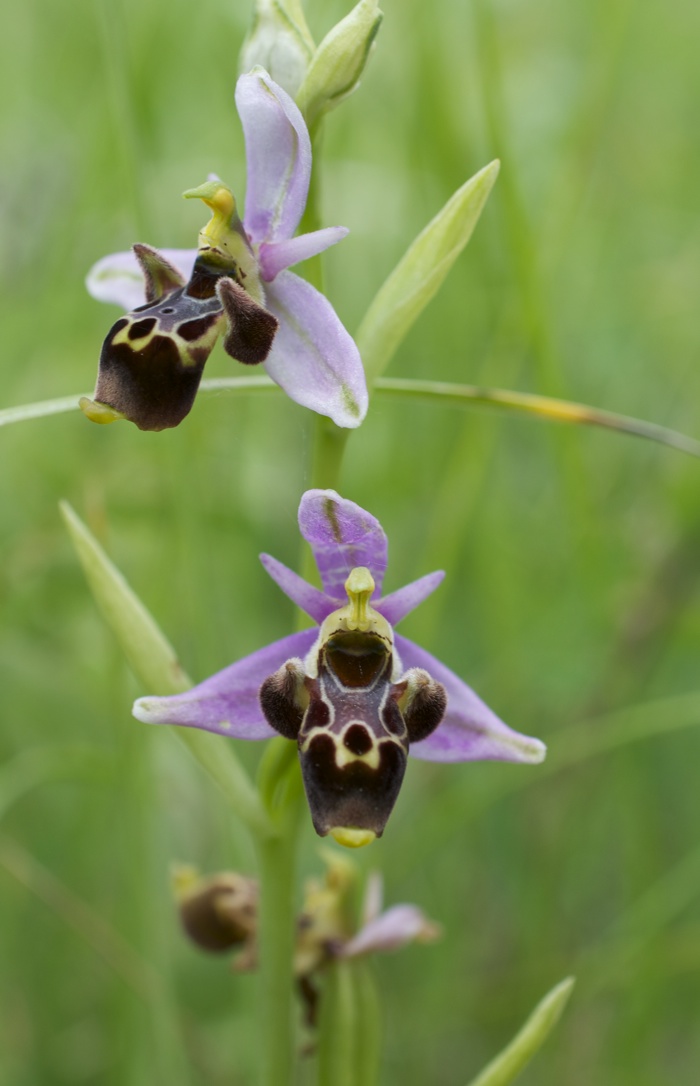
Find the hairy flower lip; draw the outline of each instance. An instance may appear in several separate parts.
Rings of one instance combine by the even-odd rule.
[[[248,170],[248,182],[242,228],[261,281],[265,284],[265,307],[280,325],[264,364],[269,375],[295,402],[330,418],[340,427],[355,428],[364,420],[368,406],[368,391],[358,349],[328,300],[309,283],[288,270],[290,266],[319,254],[342,239],[348,232],[345,227],[329,227],[294,237],[306,204],[311,172],[311,143],[302,115],[290,96],[260,67],[239,78],[236,89],[236,102],[244,132]],[[99,300],[113,302],[131,312],[143,302],[143,282],[134,253],[117,253],[96,262],[85,281],[89,292]],[[190,278],[196,250],[162,250],[162,256],[181,272],[186,283]]]
[[[313,550],[323,587],[318,590],[276,560],[263,555],[263,565],[290,599],[304,608],[315,619],[316,626],[281,639],[234,663],[186,693],[169,697],[141,697],[134,706],[134,715],[145,723],[187,725],[234,738],[265,739],[277,734],[265,718],[259,700],[260,686],[288,662],[305,671],[303,662],[319,640],[319,627],[338,607],[343,586],[350,570],[363,565],[370,571],[376,587],[371,607],[393,625],[431,594],[442,581],[442,573],[432,573],[382,598],[382,581],[387,562],[387,539],[378,521],[365,510],[331,490],[309,490],[302,497],[299,509],[299,529]],[[412,669],[426,673],[446,690],[447,706],[441,723],[425,738],[410,744],[410,755],[428,761],[449,762],[496,760],[534,764],[542,761],[547,750],[541,741],[510,729],[451,669],[414,643],[395,633],[394,644],[404,673]],[[341,821],[327,827],[326,833],[339,828],[376,830],[373,826]]]

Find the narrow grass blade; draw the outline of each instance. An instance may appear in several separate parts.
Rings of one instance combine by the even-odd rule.
[[[519,1032],[505,1049],[474,1079],[470,1082],[468,1086],[507,1086],[514,1081],[541,1047],[558,1021],[571,993],[575,981],[574,977],[568,977],[553,988],[535,1008]]]
[[[92,592],[103,616],[114,633],[139,680],[152,692],[164,695],[178,693],[190,688],[192,684],[181,668],[173,649],[147,610],[68,503],[61,502],[61,511]],[[256,790],[229,746],[213,736],[188,728],[175,728],[175,732],[205,770],[225,792],[231,806],[251,830],[266,833],[271,829]]]
[[[465,406],[484,406],[528,415],[550,421],[599,427],[663,444],[695,457],[700,457],[700,441],[677,431],[654,423],[575,402],[509,390],[435,381],[379,377],[374,390],[389,396]],[[78,410],[78,395],[0,409],[0,427],[11,424]],[[265,375],[204,379],[200,387],[200,395],[208,396],[229,393],[264,393],[279,392],[280,388]]]
[[[0,427],[16,423],[49,416],[77,411],[79,396],[67,396],[45,401],[39,401],[7,408],[0,410]]]
[[[92,393],[79,394],[0,409],[0,427],[20,422],[78,411],[79,400],[83,397],[90,397]],[[249,375],[251,376],[219,379],[215,378],[202,380],[199,393],[215,394],[220,391],[231,392],[280,391],[279,387],[265,375]]]
[[[429,381],[394,378],[380,378],[376,384],[376,390],[392,396],[438,402],[445,402],[465,406],[473,404],[526,414],[551,421],[601,427],[664,444],[696,457],[700,457],[700,441],[671,429],[653,423],[575,402],[504,389]]]

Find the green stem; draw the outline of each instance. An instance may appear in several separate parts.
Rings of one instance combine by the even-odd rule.
[[[295,904],[296,844],[303,805],[300,769],[292,744],[280,738],[268,743],[259,768],[258,785],[274,829],[271,833],[256,835],[260,896],[258,943],[259,947],[260,1086],[290,1086],[294,1080],[295,1050],[293,963],[295,936]]]
[[[339,959],[329,965],[325,972],[319,1025],[317,1086],[374,1086],[378,1079],[381,1021],[378,997],[369,964],[363,960],[347,960]]]
[[[313,423],[313,447],[310,477],[310,489],[337,489],[339,482],[343,458],[348,438],[352,430],[338,428],[330,419],[316,414]],[[313,584],[317,581],[317,571],[311,550],[303,540],[300,563],[301,575]],[[308,621],[303,612],[299,614],[300,629],[304,628]]]
[[[360,1086],[356,1079],[357,1025],[357,1004],[353,973],[353,963],[341,959],[327,968],[322,996],[319,1029],[318,1075],[317,1086]]]
[[[261,1086],[287,1086],[293,1082],[295,1058],[294,1046],[292,961],[294,949],[294,918],[295,846],[290,834],[260,839],[257,847],[261,891],[259,921],[259,1012],[261,1076]]]
[[[320,171],[317,166],[311,172],[307,202],[299,228],[299,234],[310,233],[319,229],[321,224],[320,207]],[[305,279],[323,293],[323,269],[322,254],[318,254],[304,262],[302,273]],[[312,151],[315,162],[320,153],[321,135],[322,126],[318,125],[310,134],[312,141]]]
[[[695,457],[700,457],[700,441],[665,426],[571,401],[504,389],[425,380],[381,377],[377,379],[374,388],[376,392],[398,398],[417,399],[428,402],[468,406],[472,404],[532,415],[550,421],[595,426],[651,440],[677,449]],[[351,432],[336,427],[328,420],[319,416],[316,421],[314,460],[312,474],[313,486],[333,486],[337,484],[345,444]],[[24,421],[77,411],[79,395],[0,409],[0,427]],[[280,393],[280,388],[267,377],[257,375],[242,377],[204,379],[199,393],[205,395],[228,393]]]
[[[334,489],[338,486],[344,453],[348,438],[352,431],[338,427],[330,419],[316,414],[314,422],[314,435],[313,458],[311,474],[311,488]]]

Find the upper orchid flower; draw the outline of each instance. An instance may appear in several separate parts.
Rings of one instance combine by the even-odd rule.
[[[427,652],[394,632],[393,627],[438,587],[445,574],[436,571],[382,598],[381,585],[387,562],[387,540],[381,525],[371,514],[331,490],[311,490],[302,495],[298,520],[302,535],[311,545],[323,584],[321,592],[271,556],[261,555],[263,566],[289,598],[314,619],[318,626],[282,639],[233,664],[186,693],[174,696],[141,698],[134,706],[134,715],[144,722],[180,724],[242,739],[265,739],[278,732],[297,741],[306,793],[316,831],[354,848],[381,836],[401,786],[408,753],[426,760],[453,762],[485,759],[536,763],[544,759],[545,745],[508,728],[459,677]]]
[[[144,430],[159,430],[177,425],[191,409],[206,360],[222,331],[225,351],[246,365],[264,362],[268,373],[295,401],[333,419],[339,426],[356,427],[365,416],[368,399],[363,367],[357,348],[328,301],[312,285],[285,269],[323,251],[347,235],[344,227],[333,227],[294,237],[307,200],[311,167],[311,144],[303,117],[292,99],[260,67],[237,80],[236,101],[245,136],[248,177],[245,212],[241,221],[231,189],[215,178],[184,195],[203,199],[213,213],[210,223],[200,232],[198,250],[165,250],[162,254],[145,245],[104,258],[93,267],[87,278],[88,291],[97,299],[117,303],[130,311],[113,326],[102,348],[94,402],[84,397],[80,404],[87,416],[100,423],[126,417]]]

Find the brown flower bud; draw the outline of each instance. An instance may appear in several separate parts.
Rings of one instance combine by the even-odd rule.
[[[181,922],[186,933],[200,948],[213,953],[222,952],[252,941],[257,930],[258,886],[257,881],[235,873],[221,873],[205,879],[196,879],[177,890],[178,903]]]

